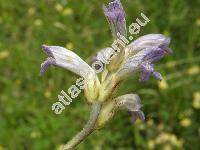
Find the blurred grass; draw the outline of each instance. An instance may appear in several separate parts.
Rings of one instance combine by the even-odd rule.
[[[12,0],[8,1],[0,0],[0,150],[5,149],[9,149],[13,150],[17,149],[58,149],[61,145],[66,143],[76,132],[80,130],[87,119],[89,108],[85,102],[82,94],[68,107],[64,111],[61,115],[55,115],[51,110],[51,105],[57,100],[57,96],[61,90],[67,90],[74,82],[76,78],[70,73],[62,69],[51,67],[43,77],[39,76],[40,63],[47,57],[41,50],[41,45],[44,43],[51,45],[60,45],[71,49],[85,59],[92,55],[100,49],[110,45],[112,41],[108,25],[101,9],[102,3],[107,1],[89,0],[43,0],[39,1],[25,0]],[[149,33],[161,33],[170,36],[172,39],[171,47],[175,50],[173,55],[164,59],[158,63],[157,67],[163,75],[164,79],[160,84],[152,77],[148,83],[142,84],[138,82],[138,77],[134,77],[125,82],[121,88],[119,94],[123,94],[132,92],[139,94],[144,105],[143,109],[148,120],[144,123],[138,122],[134,125],[130,124],[130,119],[126,112],[118,113],[112,121],[103,129],[92,135],[78,147],[81,149],[118,149],[122,150],[137,149],[190,149],[195,150],[200,149],[200,117],[200,75],[200,13],[199,9],[200,5],[200,0],[195,0],[191,1],[181,0],[162,1],[158,0],[151,1],[145,0],[121,0],[127,13],[127,25],[131,24],[139,16],[141,12],[145,13],[151,20],[149,24],[141,29],[140,36]]]

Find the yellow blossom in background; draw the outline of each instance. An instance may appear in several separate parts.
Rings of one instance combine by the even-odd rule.
[[[165,78],[163,78],[161,82],[160,80],[158,83],[158,87],[162,90],[164,90],[168,88],[168,84]]]
[[[59,12],[61,12],[63,10],[63,6],[61,4],[57,3],[55,6],[55,9]]]
[[[189,74],[190,75],[194,75],[199,73],[200,72],[200,68],[198,66],[194,66],[190,68],[187,70],[188,75]]]
[[[200,24],[200,19],[199,17],[196,21],[196,24],[199,28]]]
[[[195,92],[193,95],[193,101],[192,106],[197,109],[200,109],[200,92]]]
[[[56,146],[56,150],[63,150],[63,149],[65,145],[63,144]]]
[[[162,132],[164,133],[162,133],[159,135],[158,136],[155,141],[156,141],[156,144],[160,144],[164,143],[170,139],[170,134],[168,133]]]
[[[138,119],[135,121],[135,124],[139,130],[145,130],[146,128],[146,126],[143,121],[142,121]]]
[[[154,120],[153,119],[149,119],[147,122],[148,125],[151,126],[154,124]]]
[[[185,118],[180,121],[180,125],[184,127],[187,127],[191,125],[191,120],[189,118]]]
[[[3,146],[0,145],[0,150],[4,150]]]
[[[20,79],[16,79],[15,83],[18,85],[22,84],[21,83],[21,80]]]
[[[176,135],[169,133],[163,132],[159,135],[158,136],[155,140],[155,143],[158,144],[163,144],[170,143],[172,146],[179,147],[179,148],[183,146],[183,141],[178,139],[176,136]]]
[[[46,98],[50,98],[51,97],[51,93],[50,90],[47,89],[44,94],[44,95]]]
[[[65,25],[63,23],[59,22],[55,22],[54,25],[56,27],[60,29],[65,30]]]
[[[200,135],[200,129],[199,127],[198,131],[199,137]]]
[[[34,22],[35,26],[41,26],[43,22],[42,21],[41,19],[36,19]]]
[[[66,48],[72,50],[74,49],[74,47],[73,43],[70,42],[66,44]]]
[[[146,128],[147,127],[143,124],[141,123],[144,123],[140,120],[135,121],[138,122],[140,122],[140,125],[138,125],[138,129],[141,130],[145,130]]]
[[[160,130],[160,131],[164,129],[164,124],[160,123],[158,126],[158,130]]]
[[[173,148],[170,144],[166,144],[163,146],[163,150],[173,150]]]
[[[171,68],[175,67],[177,63],[175,62],[177,61],[171,61],[167,63],[166,62],[166,66],[170,68]]]
[[[169,30],[165,30],[163,33],[164,35],[169,36],[170,36],[170,31]]]
[[[33,16],[34,15],[36,11],[34,7],[30,7],[28,10],[28,14],[29,16]]]
[[[62,13],[64,16],[71,15],[73,14],[73,10],[70,8],[65,8]]]
[[[149,140],[147,144],[149,149],[154,149],[155,147],[155,141],[151,140]]]
[[[34,139],[35,138],[39,138],[41,135],[42,134],[38,131],[33,131],[30,133],[30,137]]]
[[[194,112],[193,109],[190,108],[188,109],[183,112],[184,116],[190,117],[190,115],[191,117]]]
[[[0,59],[5,59],[9,57],[10,55],[9,51],[5,50],[3,51],[1,51],[0,54]]]

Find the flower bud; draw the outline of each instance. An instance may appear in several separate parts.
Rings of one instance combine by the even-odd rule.
[[[139,119],[143,121],[145,120],[145,117],[142,111],[140,110],[142,106],[141,103],[141,101],[138,95],[136,94],[128,94],[121,96],[114,99],[111,99],[104,103],[104,105],[102,107],[99,117],[97,121],[96,127],[97,129],[103,127],[108,121],[112,119],[116,112],[121,109],[127,109],[130,113],[131,111],[132,116],[134,120]]]

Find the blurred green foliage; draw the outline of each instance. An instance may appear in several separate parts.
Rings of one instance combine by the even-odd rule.
[[[71,49],[85,59],[94,54],[100,49],[110,45],[112,40],[108,25],[101,9],[103,1],[95,0],[17,0],[0,0],[0,150],[15,150],[28,149],[32,150],[57,149],[66,142],[82,128],[88,117],[89,113],[89,106],[85,103],[83,93],[69,105],[61,115],[55,115],[50,106],[57,101],[57,96],[61,90],[67,90],[74,82],[76,78],[72,73],[60,68],[51,67],[43,77],[39,76],[40,63],[46,58],[40,47],[44,43],[50,45],[59,45]],[[94,133],[79,146],[79,149],[92,149],[99,150],[104,149],[108,150],[117,149],[121,150],[140,149],[190,149],[195,150],[200,149],[200,55],[200,0],[195,0],[191,1],[187,0],[156,0],[152,1],[146,0],[122,0],[123,5],[127,15],[127,25],[131,24],[142,12],[150,18],[150,23],[146,26],[142,28],[139,36],[150,33],[161,33],[171,37],[172,41],[171,47],[174,51],[173,55],[165,58],[157,64],[157,69],[160,70],[165,79],[159,83],[152,77],[148,83],[142,84],[138,82],[138,76],[134,76],[125,82],[121,88],[119,94],[134,93],[138,93],[142,99],[143,107],[147,120],[143,123],[138,121],[134,125],[130,123],[130,118],[126,112],[120,112],[115,117],[106,127],[101,130]]]

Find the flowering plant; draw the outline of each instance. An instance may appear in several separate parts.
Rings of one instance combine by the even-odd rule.
[[[74,138],[65,145],[64,149],[72,149],[76,146],[95,130],[104,126],[114,115],[119,109],[127,109],[131,114],[134,120],[139,119],[144,121],[145,119],[144,113],[141,110],[141,102],[139,96],[136,94],[127,94],[119,97],[115,97],[115,94],[122,81],[126,79],[130,75],[140,73],[140,81],[147,81],[152,74],[156,79],[161,80],[162,78],[161,74],[154,69],[154,63],[166,55],[172,53],[172,50],[168,47],[170,43],[170,38],[160,34],[148,34],[137,39],[125,47],[118,45],[118,49],[105,48],[97,53],[96,60],[101,62],[105,62],[103,71],[99,74],[95,73],[95,68],[91,67],[77,55],[73,52],[62,47],[56,46],[51,46],[43,45],[42,48],[49,57],[41,64],[41,73],[44,73],[50,65],[55,65],[67,69],[84,78],[84,91],[87,101],[91,106],[91,111],[89,119],[83,130],[78,133]],[[113,39],[118,41],[119,35],[127,38],[126,28],[125,13],[119,0],[114,1],[109,3],[109,7],[103,6],[103,10],[111,28]]]

